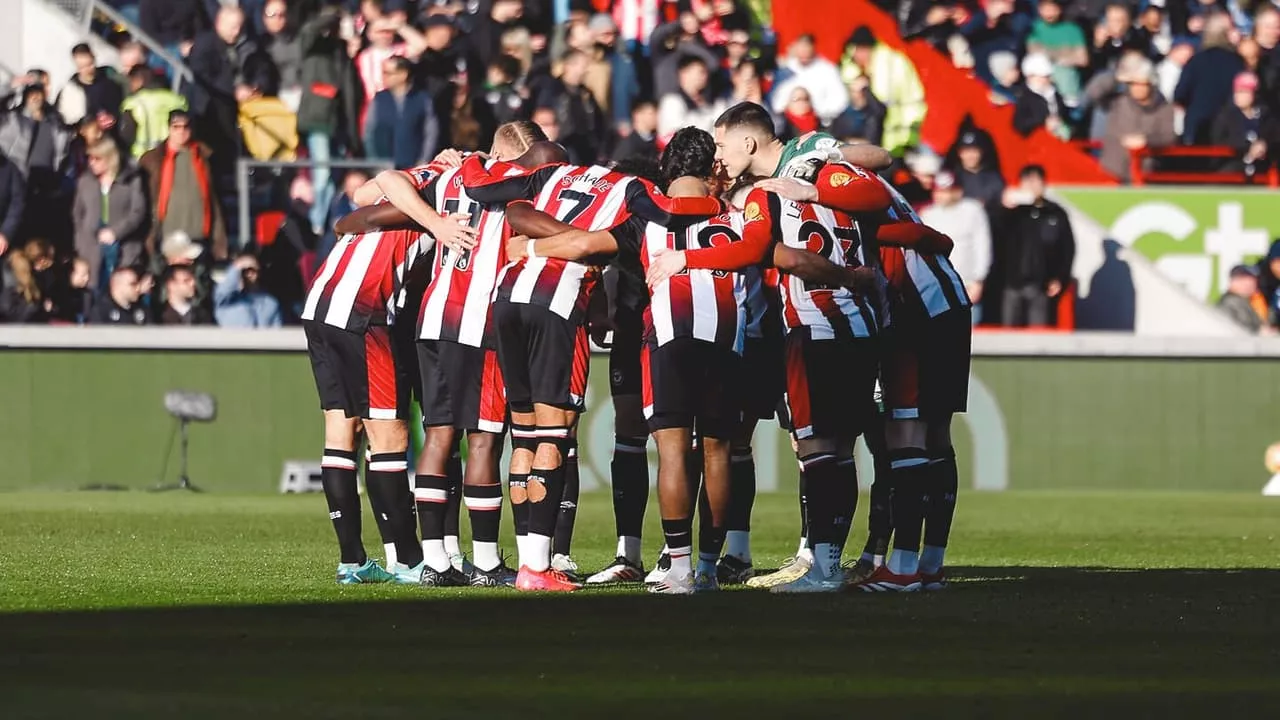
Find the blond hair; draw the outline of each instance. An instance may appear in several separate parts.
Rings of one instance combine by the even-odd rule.
[[[506,123],[498,127],[495,133],[494,140],[495,145],[500,141],[516,150],[515,157],[522,155],[528,151],[535,142],[543,141],[547,139],[541,128],[531,121],[523,120],[519,120]]]
[[[104,138],[89,148],[88,153],[89,156],[101,158],[105,161],[107,166],[106,173],[114,177],[118,177],[120,170],[121,160],[118,145],[112,140]]]

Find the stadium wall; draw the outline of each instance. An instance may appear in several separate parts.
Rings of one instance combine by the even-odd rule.
[[[1262,463],[1264,450],[1280,437],[1280,340],[1250,338],[1201,340],[1096,334],[1048,335],[981,333],[976,337],[969,414],[954,424],[964,486],[986,489],[1117,489],[1259,491],[1268,478]],[[162,407],[162,394],[171,389],[200,390],[217,396],[218,420],[191,426],[191,480],[211,491],[225,493],[274,493],[284,461],[318,457],[321,423],[301,333],[187,329],[148,331],[10,327],[0,330],[0,458],[0,490],[77,488],[97,483],[141,489],[177,475],[177,448],[162,469],[173,422]],[[605,358],[593,359],[588,413],[581,431],[584,489],[606,488],[613,434]],[[764,427],[756,435],[761,490],[791,491],[798,473],[784,434]]]

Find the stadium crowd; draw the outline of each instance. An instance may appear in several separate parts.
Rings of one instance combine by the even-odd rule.
[[[1010,189],[998,170],[996,144],[983,128],[963,126],[954,148],[925,148],[918,133],[927,110],[919,77],[909,59],[859,26],[836,63],[819,56],[809,36],[777,47],[766,0],[479,0],[112,0],[170,55],[181,57],[193,76],[172,91],[167,63],[125,33],[114,33],[119,63],[101,67],[88,44],[71,49],[77,73],[65,81],[36,69],[14,79],[0,105],[0,320],[5,322],[176,323],[253,327],[297,323],[310,274],[334,245],[333,221],[353,208],[350,194],[370,176],[362,168],[256,173],[251,210],[283,213],[279,231],[236,247],[235,160],[367,160],[371,168],[416,166],[443,148],[486,149],[499,123],[530,118],[576,162],[606,162],[657,154],[678,128],[709,128],[721,111],[745,99],[767,106],[783,139],[822,129],[842,140],[879,143],[902,161],[888,175],[935,226],[956,238],[956,262],[986,323],[1051,325],[1054,300],[1069,287],[1074,241],[1063,210],[1044,197],[1044,172],[1029,166]],[[1280,130],[1273,108],[1280,99],[1280,11],[1272,1],[1226,0],[1002,0],[964,1],[876,0],[898,17],[903,37],[922,37],[991,86],[991,102],[1013,104],[1014,129],[1025,134],[1042,126],[1062,139],[1097,140],[1102,167],[1128,181],[1131,149],[1186,143],[1232,146],[1238,155],[1220,162],[1254,174],[1268,168]],[[1275,325],[1279,282],[1266,260],[1253,270],[1264,293],[1260,323]]]

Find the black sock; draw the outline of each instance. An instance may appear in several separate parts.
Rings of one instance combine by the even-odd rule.
[[[893,476],[887,451],[874,455],[874,479],[870,491],[870,500],[868,520],[868,538],[864,552],[880,556],[887,555],[890,541],[893,533],[892,500],[893,486]]]
[[[489,485],[463,485],[464,502],[467,508],[471,526],[472,539],[474,544],[489,543],[496,545],[499,538],[502,501],[503,494],[500,482]],[[481,564],[485,559],[480,557],[480,551],[475,550],[473,560],[482,571],[494,570],[496,558],[489,557],[487,563]],[[497,549],[490,548],[495,554]]]
[[[702,483],[698,494],[698,544],[699,560],[705,558],[718,560],[723,549],[726,536],[726,529],[723,517],[720,525],[715,525],[709,499],[706,489],[705,483]]]
[[[362,525],[360,501],[357,485],[356,456],[355,451],[337,450],[325,448],[322,463],[321,482],[340,549],[340,563],[364,564],[368,559],[362,543]]]
[[[415,498],[422,541],[442,541],[443,537],[448,496],[448,480],[445,476],[418,474],[415,478]]]
[[[730,470],[731,491],[725,530],[732,531],[749,531],[751,515],[756,494],[756,470],[753,456],[749,449],[732,455]]]
[[[844,527],[840,544],[842,550],[847,542],[853,519],[856,514],[859,492],[856,462],[853,457],[839,459],[836,465],[840,480],[838,486],[839,492],[837,496],[840,515],[838,522]]]
[[[565,468],[562,464],[552,469],[532,469],[528,477],[529,499],[529,533],[550,537],[554,535],[560,503],[563,496],[565,473]]]
[[[414,497],[408,486],[407,455],[403,452],[391,453],[379,453],[372,455],[366,472],[366,487],[376,514],[387,518],[396,550],[397,562],[413,568],[422,562],[422,550],[414,525]]]
[[[798,483],[798,500],[800,523],[800,534],[801,538],[808,539],[808,525],[809,521],[808,514],[807,478],[802,465]]]
[[[954,449],[950,448],[944,452],[935,454],[929,465],[929,475],[926,481],[928,488],[928,500],[925,509],[924,545],[938,547],[947,547],[953,520],[958,490],[958,471]]]
[[[621,537],[641,537],[644,517],[648,500],[649,485],[648,464],[645,438],[616,436],[613,458],[611,464],[611,477],[613,492],[613,505],[617,535]]]
[[[389,514],[379,511],[380,505],[375,504],[371,493],[370,500],[376,525],[378,529],[380,540],[383,545],[394,544],[395,538],[393,526]],[[366,448],[365,457],[365,479],[366,491],[368,491],[369,478],[371,471],[369,465],[372,461],[372,452]]]
[[[569,555],[575,525],[580,486],[579,466],[576,441],[570,447],[566,455],[564,464],[565,474],[564,486],[558,512],[553,539],[553,554]]]
[[[665,541],[669,552],[674,560],[682,556],[689,556],[692,552],[692,527],[693,521],[692,516],[673,520],[663,519],[661,522]]]
[[[847,538],[852,512],[848,505],[848,490],[842,486],[846,481],[845,472],[837,463],[836,457],[829,453],[817,453],[800,458],[803,466],[802,474],[805,479],[809,547],[815,549],[820,544],[829,544],[841,548]]]
[[[527,489],[528,473],[509,473],[508,478],[508,491],[511,502],[514,531],[516,536],[521,537],[527,535],[529,531],[529,504],[526,497]]]
[[[460,451],[456,448],[459,440],[455,440],[455,448],[446,466],[446,476],[448,480],[448,494],[444,518],[443,531],[445,536],[457,537],[459,533],[461,508],[462,503],[463,467]]]
[[[929,469],[924,450],[916,448],[908,448],[891,452],[892,500],[892,513],[894,526],[893,549],[915,552],[919,552],[927,491],[926,485]]]

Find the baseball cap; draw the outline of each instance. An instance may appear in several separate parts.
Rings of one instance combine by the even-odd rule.
[[[1041,53],[1029,53],[1023,59],[1021,65],[1021,70],[1023,75],[1029,77],[1051,77],[1053,72],[1053,65],[1048,56]]]
[[[1248,265],[1236,265],[1230,269],[1229,276],[1233,278],[1247,276],[1257,278],[1259,274],[1257,267]]]
[[[960,136],[957,146],[958,148],[971,147],[982,147],[975,132],[966,132]]]
[[[1236,75],[1233,81],[1233,91],[1237,92],[1242,91],[1254,91],[1258,89],[1259,83],[1257,75],[1249,71],[1245,71]]]
[[[161,245],[161,254],[170,261],[181,260],[194,260],[202,254],[203,250],[185,231],[178,230],[171,233],[164,239]]]
[[[956,186],[956,177],[952,172],[944,170],[938,173],[934,179],[934,184],[935,188],[944,190],[952,188]]]

